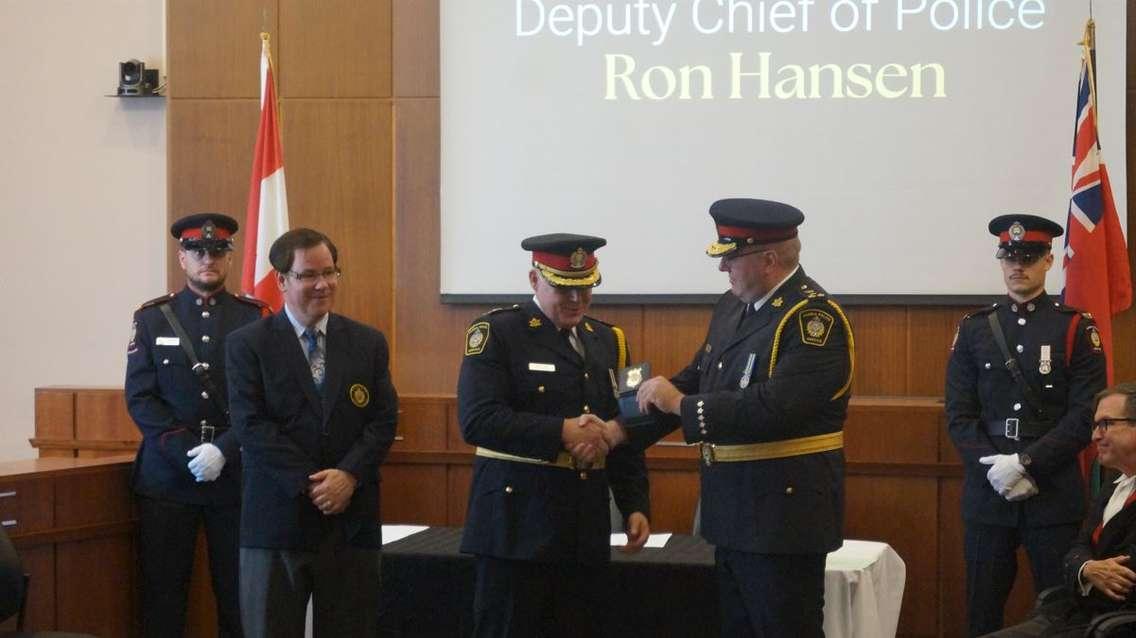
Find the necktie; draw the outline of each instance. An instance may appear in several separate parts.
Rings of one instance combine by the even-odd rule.
[[[584,349],[582,344],[578,338],[570,328],[566,328],[561,331],[562,336],[579,356],[584,357]]]
[[[738,322],[737,329],[740,329],[743,324],[748,317],[753,311],[753,303],[748,303],[743,306],[743,310],[740,317]]]
[[[306,352],[313,380],[318,389],[322,390],[322,386],[325,375],[325,363],[324,354],[319,345],[319,333],[314,329],[310,328],[305,330],[302,336],[306,344]]]

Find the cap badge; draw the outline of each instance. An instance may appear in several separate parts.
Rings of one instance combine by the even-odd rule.
[[[530,328],[538,328],[542,325],[542,321],[536,317],[532,317],[528,324]]]
[[[202,226],[203,239],[213,239],[214,232],[215,226],[211,219]]]
[[[582,247],[578,247],[570,256],[570,266],[574,269],[579,269],[583,267],[586,262],[587,254]]]
[[[1024,226],[1019,222],[1014,222],[1009,228],[1009,234],[1012,241],[1021,241],[1026,233]]]

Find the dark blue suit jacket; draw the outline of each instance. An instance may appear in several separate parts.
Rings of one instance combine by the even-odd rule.
[[[231,333],[226,351],[232,420],[242,447],[244,463],[241,547],[314,550],[337,518],[345,522],[349,539],[354,546],[376,548],[381,546],[379,467],[394,440],[397,415],[397,395],[390,378],[388,344],[381,332],[337,314],[329,315],[326,338],[326,374],[322,392],[315,387],[306,356],[284,311]],[[310,474],[332,467],[349,472],[359,481],[347,511],[332,517],[323,516],[306,495]]]

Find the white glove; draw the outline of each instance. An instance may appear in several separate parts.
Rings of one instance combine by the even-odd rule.
[[[1039,491],[1035,482],[1027,473],[1010,487],[1008,491],[1002,494],[1007,501],[1012,502],[1024,500],[1036,495]]]
[[[992,466],[987,473],[987,477],[996,492],[1004,496],[1007,492],[1025,473],[1025,469],[1019,461],[1018,454],[1008,455],[1003,454],[980,457],[979,463]]]
[[[193,448],[187,452],[187,456],[194,457],[187,464],[190,471],[196,478],[196,482],[206,482],[216,480],[224,467],[226,460],[223,454],[218,447],[211,443],[204,443]]]

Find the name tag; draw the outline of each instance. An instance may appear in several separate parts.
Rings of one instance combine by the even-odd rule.
[[[177,337],[157,337],[154,345],[161,346],[180,346],[180,339]]]
[[[556,365],[549,363],[542,363],[530,362],[528,365],[528,369],[531,371],[546,372],[556,372]]]

